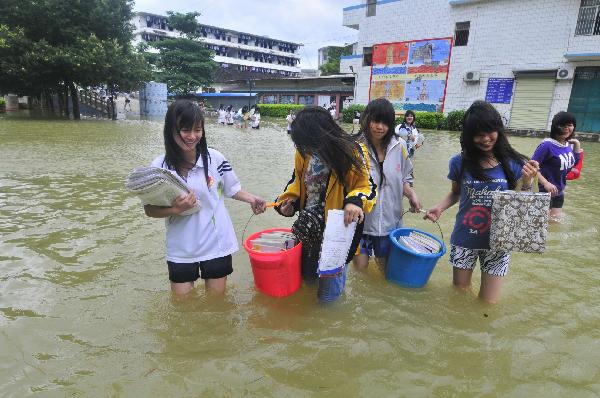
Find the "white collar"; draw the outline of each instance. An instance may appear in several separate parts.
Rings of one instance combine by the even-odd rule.
[[[551,138],[545,138],[544,142],[545,141],[552,143],[554,145],[562,148],[570,146],[569,145],[569,143],[567,141],[565,144],[561,144],[560,142],[555,139]]]

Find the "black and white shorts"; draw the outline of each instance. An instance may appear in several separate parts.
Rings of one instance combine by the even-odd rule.
[[[494,251],[487,249],[474,249],[459,247],[461,246],[451,245],[450,257],[449,260],[453,267],[457,268],[470,270],[474,269],[479,257],[480,266],[482,271],[490,275],[499,276],[504,276],[507,274],[510,261],[510,252],[506,251]]]

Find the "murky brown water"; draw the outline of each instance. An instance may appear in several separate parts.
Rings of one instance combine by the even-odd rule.
[[[600,395],[600,259],[599,238],[600,203],[599,144],[583,143],[586,153],[583,178],[568,185],[565,223],[551,226],[547,252],[542,255],[514,254],[500,304],[491,307],[476,300],[476,291],[466,294],[453,290],[447,256],[439,261],[428,285],[422,290],[405,289],[386,282],[375,266],[364,274],[351,269],[345,297],[330,308],[317,305],[314,287],[304,287],[290,298],[274,299],[255,292],[246,252],[237,252],[225,299],[214,299],[198,288],[195,298],[182,303],[171,300],[164,260],[164,222],[145,217],[136,198],[127,195],[122,184],[129,169],[147,164],[162,151],[161,125],[155,122],[65,121],[32,120],[0,115],[0,396],[86,397],[197,396],[326,396],[343,397],[431,396],[594,397]],[[260,131],[242,131],[209,124],[208,143],[223,152],[230,160],[245,189],[273,199],[288,181],[293,166],[293,146],[281,127],[267,123]],[[416,187],[425,206],[433,205],[448,190],[447,161],[460,147],[455,133],[430,132],[416,159]],[[290,226],[290,221],[271,211],[250,221],[247,233],[273,226]],[[240,238],[250,212],[248,205],[230,200],[227,205]],[[511,138],[513,145],[530,156],[540,139]],[[409,213],[405,223],[437,234],[436,227]],[[450,235],[456,207],[444,214],[441,224],[447,241]]]

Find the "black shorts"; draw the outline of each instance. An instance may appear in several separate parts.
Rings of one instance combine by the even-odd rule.
[[[217,279],[225,277],[233,272],[232,263],[232,255],[226,256],[204,261],[192,263],[178,263],[167,261],[169,276],[169,280],[174,283],[195,282],[198,278],[207,279]]]
[[[550,208],[562,208],[564,204],[564,194],[562,195],[560,195],[552,197],[550,203]]]

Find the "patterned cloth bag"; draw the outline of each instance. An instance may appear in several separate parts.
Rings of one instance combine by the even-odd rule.
[[[545,251],[548,223],[548,215],[550,203],[550,193],[518,192],[509,190],[492,192],[493,199],[491,216],[492,220],[490,231],[490,249],[497,250],[540,253]]]

